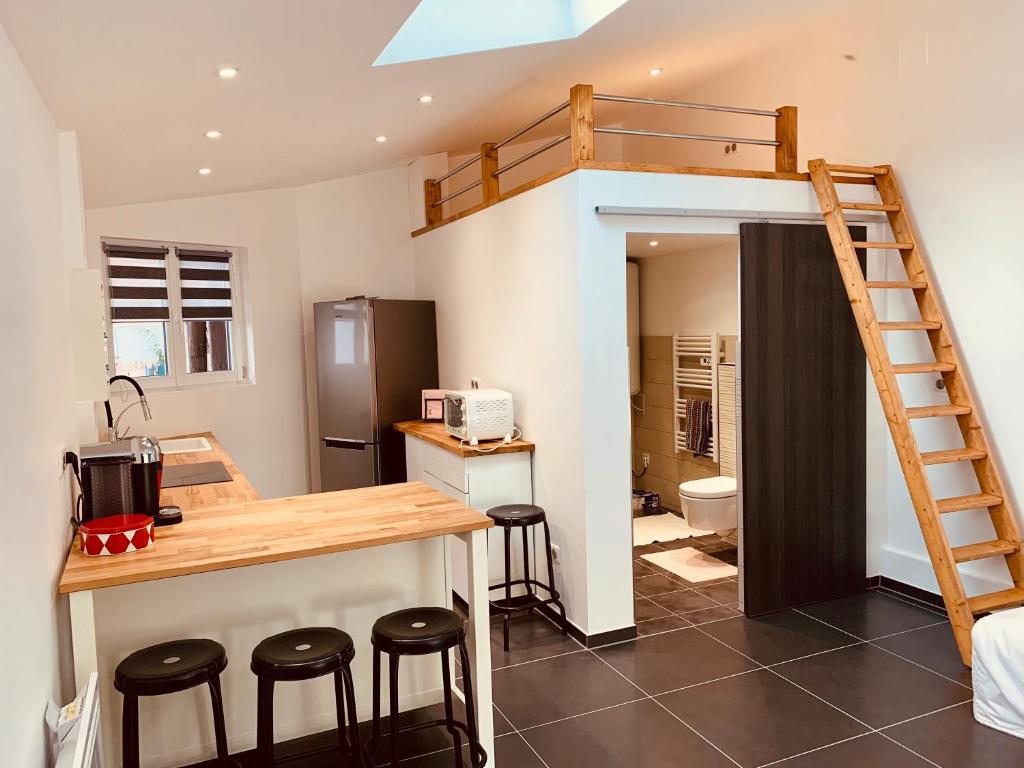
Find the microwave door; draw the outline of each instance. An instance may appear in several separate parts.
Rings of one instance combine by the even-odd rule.
[[[378,484],[380,475],[378,446],[358,440],[329,438],[321,438],[319,447],[321,482],[321,492],[336,491],[367,487],[371,487]]]

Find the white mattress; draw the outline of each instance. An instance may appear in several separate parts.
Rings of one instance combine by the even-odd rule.
[[[973,660],[974,715],[977,721],[985,725],[1024,739],[1024,675],[1020,674],[1024,667],[1024,607],[991,614],[977,622],[972,630]]]

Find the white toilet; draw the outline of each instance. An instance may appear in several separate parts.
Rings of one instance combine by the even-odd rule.
[[[679,485],[680,506],[688,524],[692,527],[701,530],[713,530],[722,537],[732,535],[737,527],[736,478],[720,476],[685,482]]]

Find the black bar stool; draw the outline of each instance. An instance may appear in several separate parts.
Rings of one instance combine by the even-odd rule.
[[[350,665],[355,653],[353,641],[348,634],[338,629],[327,627],[314,627],[291,630],[271,636],[260,642],[252,652],[251,669],[258,677],[257,724],[257,764],[262,768],[270,768],[274,764],[273,705],[274,687],[276,682],[309,680],[330,674],[334,677],[340,755],[349,757],[355,766],[363,765],[359,743],[354,688]],[[346,707],[348,711],[348,735],[346,735]]]
[[[478,739],[470,663],[465,640],[465,630],[462,617],[453,611],[438,607],[423,607],[396,611],[377,620],[372,628],[371,639],[374,648],[373,669],[373,709],[372,736],[367,748],[371,758],[381,739],[380,693],[381,679],[381,653],[389,654],[390,729],[390,766],[399,766],[398,738],[400,734],[444,725],[453,738],[457,768],[463,767],[461,731],[467,735],[472,768],[481,768],[486,764],[487,756]],[[400,656],[428,655],[433,653],[441,654],[445,713],[445,719],[414,724],[399,728],[398,678]],[[458,647],[463,673],[463,685],[467,714],[467,724],[454,719],[449,658],[448,651]]]
[[[211,697],[217,753],[218,759],[228,765],[237,765],[228,755],[223,704],[219,675],[227,666],[226,650],[218,643],[207,639],[188,639],[162,643],[133,652],[116,667],[113,687],[123,694],[122,741],[122,763],[124,768],[139,768],[139,726],[138,697],[168,694],[186,690],[204,684],[208,685]]]
[[[550,542],[550,533],[544,509],[533,504],[512,504],[491,508],[486,513],[498,527],[504,528],[505,568],[505,583],[490,586],[488,590],[504,589],[505,595],[504,600],[491,600],[490,605],[494,610],[503,614],[503,649],[509,652],[510,621],[514,613],[525,610],[532,614],[534,609],[550,603],[559,609],[561,617],[561,627],[563,634],[569,633],[565,609],[554,586],[555,579]],[[530,576],[528,537],[529,527],[543,525],[549,584],[545,584]],[[524,578],[513,580],[511,576],[511,553],[512,531],[515,527],[522,528]],[[512,598],[512,588],[518,585],[525,586],[526,595]],[[548,598],[542,598],[534,591],[537,587],[548,593]]]

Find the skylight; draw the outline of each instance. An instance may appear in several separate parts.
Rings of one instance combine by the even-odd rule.
[[[374,62],[374,66],[379,66],[574,38],[580,36],[628,0],[422,0]]]

